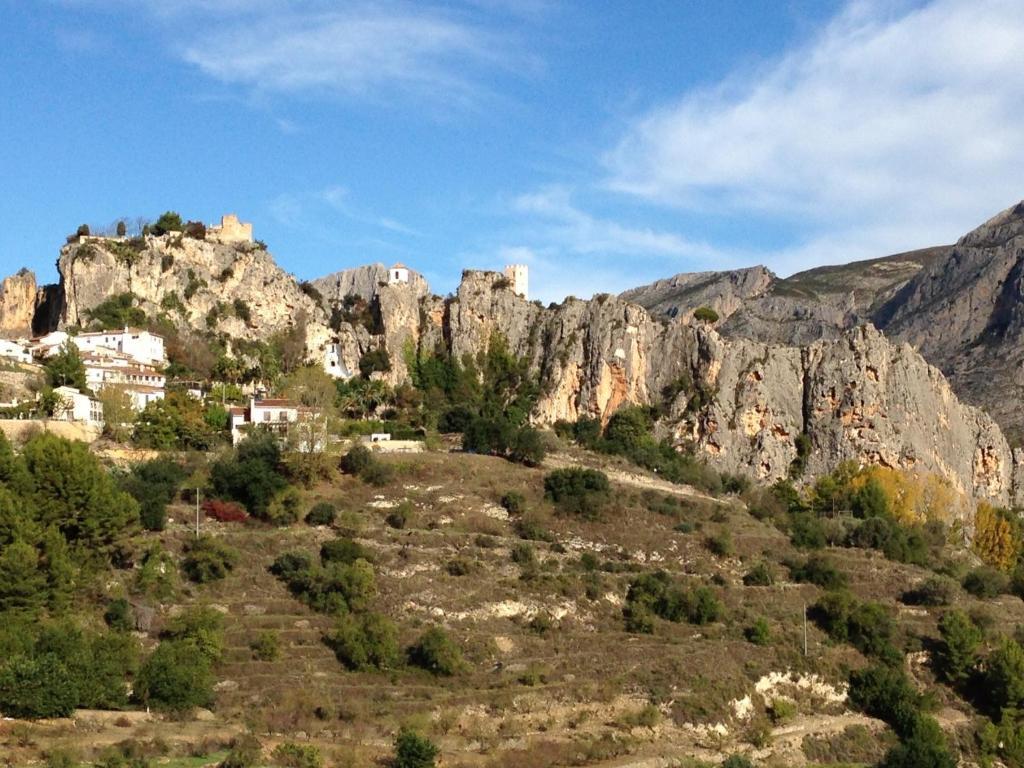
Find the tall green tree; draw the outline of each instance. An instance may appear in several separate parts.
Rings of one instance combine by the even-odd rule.
[[[37,521],[44,526],[54,525],[78,554],[86,558],[109,554],[117,543],[137,528],[139,523],[139,507],[133,498],[118,489],[113,479],[103,468],[84,443],[68,441],[49,433],[40,433],[25,443],[22,456],[35,487],[31,500]]]
[[[85,369],[82,358],[77,346],[68,338],[56,353],[48,359],[45,365],[46,378],[49,385],[53,387],[68,386],[84,391],[88,391]]]

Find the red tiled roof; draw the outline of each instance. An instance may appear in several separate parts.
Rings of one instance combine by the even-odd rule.
[[[293,401],[286,399],[267,399],[263,400],[255,400],[255,407],[295,407],[295,403]]]

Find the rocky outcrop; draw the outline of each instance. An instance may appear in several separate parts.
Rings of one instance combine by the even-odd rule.
[[[26,337],[32,334],[39,294],[34,273],[26,269],[22,269],[15,274],[5,278],[0,283],[0,337]]]
[[[716,272],[682,273],[620,294],[621,299],[639,304],[652,313],[688,319],[698,307],[709,307],[715,310],[721,319],[725,319],[740,309],[750,300],[765,294],[777,281],[777,277],[769,270],[761,265],[750,268]]]
[[[943,370],[960,396],[983,407],[1019,440],[1024,434],[1024,412],[1019,406],[1019,394],[1024,383],[1024,208],[1023,202],[1004,211],[959,240],[946,257],[929,264],[876,312],[875,320],[888,336],[913,344],[928,360]]]
[[[92,311],[110,297],[130,292],[148,316],[164,313],[175,322],[194,328],[218,330],[234,338],[255,340],[291,326],[301,314],[310,325],[326,325],[325,312],[301,289],[294,278],[280,269],[262,246],[247,242],[224,244],[175,235],[148,236],[133,243],[112,238],[89,238],[63,247],[58,263],[64,294],[62,324],[88,326]]]
[[[609,296],[587,301],[572,300],[547,310],[527,302],[502,287],[498,273],[467,272],[449,311],[450,351],[459,356],[485,349],[495,331],[504,335],[513,351],[529,359],[539,375],[542,393],[534,417],[543,423],[588,416],[605,419],[625,404],[655,405],[667,413],[662,425],[680,443],[690,444],[717,469],[753,475],[768,482],[786,477],[797,452],[797,438],[804,433],[810,439],[807,476],[828,472],[844,460],[937,474],[963,494],[1007,503],[1015,497],[1014,479],[1017,463],[997,424],[981,410],[959,402],[942,373],[906,344],[894,344],[870,325],[853,328],[836,338],[798,347],[727,338],[697,323],[655,320],[640,307]]]
[[[375,299],[381,291],[389,285],[389,269],[382,264],[377,263],[336,272],[330,275],[313,280],[312,284],[322,296],[328,307],[343,303],[345,299],[358,297],[369,301]],[[422,275],[412,270],[408,270],[408,285],[417,297],[423,297],[429,293],[429,287]]]
[[[383,346],[391,369],[374,375],[398,386],[412,378],[411,363],[430,355],[476,358],[500,339],[535,372],[541,389],[533,419],[545,424],[587,416],[607,421],[619,407],[631,404],[653,406],[661,416],[659,432],[692,449],[717,468],[773,481],[787,475],[802,435],[808,439],[807,476],[829,471],[842,460],[936,473],[964,494],[1008,504],[1024,494],[1024,452],[1013,453],[998,426],[987,414],[960,401],[934,361],[965,381],[960,361],[973,354],[982,371],[992,371],[997,359],[983,356],[1020,346],[1021,245],[1024,215],[1019,208],[1007,212],[952,247],[840,267],[824,268],[780,281],[764,269],[678,277],[620,297],[605,294],[588,301],[573,299],[546,308],[516,295],[500,272],[466,271],[454,297],[432,296],[421,276],[411,273],[409,282],[389,283],[382,265],[341,272],[307,286],[281,271],[260,244],[216,243],[173,235],[130,241],[114,238],[83,238],[61,249],[59,288],[39,291],[29,273],[5,281],[0,319],[12,326],[38,325],[42,316],[65,325],[87,325],[98,306],[116,294],[130,293],[149,316],[163,315],[182,327],[211,330],[235,339],[261,340],[303,322],[308,359],[318,362],[331,350],[343,370],[356,372],[365,353]],[[713,306],[727,319],[715,329],[691,321],[693,308]],[[864,321],[872,316],[885,323],[890,334],[913,343],[895,343]],[[919,318],[934,317],[931,328]]]

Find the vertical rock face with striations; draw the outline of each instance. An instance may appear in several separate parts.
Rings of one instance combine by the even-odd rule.
[[[127,242],[106,238],[89,239],[63,247],[58,263],[64,294],[63,324],[87,326],[91,311],[112,296],[130,292],[149,316],[165,312],[173,321],[196,328],[215,328],[235,338],[258,340],[292,325],[301,314],[310,325],[325,325],[325,312],[299,287],[294,278],[280,269],[262,246],[247,242],[224,244],[174,235],[148,236],[131,247]]]
[[[1024,389],[1024,202],[1007,209],[960,239],[943,259],[932,262],[876,312],[875,321],[889,337],[913,344],[925,358],[943,370],[960,396],[983,407],[1017,438],[1024,436],[1024,411],[1019,406],[1020,394]]]
[[[640,304],[653,314],[660,314],[687,320],[696,308],[706,306],[714,309],[723,320],[740,309],[750,300],[763,295],[777,282],[776,276],[762,265],[749,268],[718,272],[683,273],[623,292],[619,296],[624,300]]]
[[[937,473],[965,494],[1006,503],[1024,497],[1024,452],[1013,453],[996,423],[985,413],[958,400],[945,377],[908,344],[895,344],[869,325],[851,324],[884,297],[888,310],[879,313],[894,332],[942,360],[944,336],[915,319],[926,315],[951,322],[951,346],[989,348],[978,340],[997,338],[1001,350],[1020,346],[1024,211],[1018,206],[967,237],[950,251],[882,260],[869,267],[874,281],[863,296],[846,289],[865,268],[799,276],[801,292],[824,280],[834,295],[848,298],[821,305],[828,338],[787,345],[720,335],[716,330],[694,322],[686,310],[675,319],[606,293],[586,302],[574,298],[547,308],[516,295],[500,273],[467,270],[454,297],[433,297],[418,274],[394,283],[380,265],[342,272],[316,282],[312,290],[278,268],[263,247],[250,243],[215,243],[174,235],[140,239],[84,238],[61,249],[59,288],[38,289],[30,272],[6,279],[0,293],[0,331],[21,333],[32,326],[86,325],[96,307],[113,296],[130,292],[149,316],[164,315],[180,326],[211,330],[237,339],[262,340],[305,319],[307,357],[316,363],[330,346],[344,369],[355,372],[363,355],[383,346],[392,364],[383,377],[394,386],[410,380],[410,362],[427,355],[478,356],[501,334],[513,355],[526,358],[539,380],[540,395],[532,418],[543,424],[589,416],[606,422],[618,408],[633,404],[651,406],[661,415],[658,432],[688,446],[718,469],[750,474],[768,482],[787,476],[803,434],[812,448],[805,459],[808,476],[826,472],[843,460]],[[734,298],[761,293],[771,273],[753,270],[727,289],[677,280],[671,291],[688,291],[706,304],[715,293],[728,313]],[[954,285],[978,311],[963,316],[947,290],[934,292],[939,281]],[[329,312],[357,294],[371,303],[329,318]],[[766,293],[749,301],[765,303],[778,299]],[[645,298],[656,303],[659,288]],[[750,313],[741,308],[729,320]]]
[[[456,356],[484,349],[493,331],[504,333],[513,351],[528,358],[539,374],[542,392],[534,417],[544,423],[587,415],[605,420],[622,404],[668,406],[661,426],[680,443],[689,443],[718,469],[751,474],[767,482],[784,478],[797,454],[797,438],[805,433],[812,447],[806,463],[809,477],[829,471],[843,460],[935,473],[965,494],[1006,503],[1015,498],[1016,461],[996,422],[977,408],[960,403],[942,374],[907,345],[894,345],[872,326],[858,326],[834,340],[819,341],[803,347],[782,346],[744,340],[725,340],[715,331],[689,322],[653,320],[642,308],[608,296],[588,301],[570,300],[558,307],[543,310],[500,288],[496,273],[467,273],[450,311],[449,337]],[[664,403],[666,388],[673,401]]]
[[[0,337],[22,337],[32,335],[37,306],[40,300],[40,291],[37,286],[34,273],[26,269],[22,269],[15,274],[5,278],[0,283]]]
[[[360,297],[367,300],[372,300],[386,287],[390,284],[389,269],[382,264],[378,263],[340,271],[317,279],[312,282],[329,306],[343,302],[347,297]],[[429,287],[423,276],[412,270],[407,270],[408,284],[419,298],[429,294]]]

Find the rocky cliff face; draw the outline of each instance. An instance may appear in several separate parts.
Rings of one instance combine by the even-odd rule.
[[[39,293],[34,275],[30,270],[22,269],[14,275],[4,278],[0,284],[0,336],[9,338],[30,336],[32,333]]]
[[[90,239],[63,247],[58,263],[64,295],[62,324],[88,326],[91,311],[113,295],[132,293],[149,316],[165,313],[174,320],[194,328],[211,328],[241,339],[259,339],[291,325],[300,313],[313,325],[323,325],[326,320],[323,310],[301,290],[294,278],[281,270],[263,248],[252,243],[223,244],[174,235],[147,236],[135,250],[125,242],[112,239]]]
[[[690,446],[718,468],[773,481],[786,476],[802,434],[811,441],[807,469],[810,477],[847,460],[940,474],[962,493],[1006,503],[1024,496],[1024,454],[1015,457],[997,424],[984,412],[960,402],[944,376],[913,348],[960,376],[959,361],[973,353],[981,371],[993,371],[999,352],[1020,346],[1023,212],[1018,206],[949,248],[817,271],[780,281],[765,270],[672,279],[628,296],[662,309],[676,307],[676,318],[609,294],[545,308],[515,295],[499,272],[466,271],[456,294],[446,300],[430,294],[423,279],[413,273],[409,283],[389,285],[380,265],[339,273],[315,282],[318,291],[305,290],[257,245],[212,243],[172,235],[129,243],[112,239],[88,239],[63,247],[59,262],[61,286],[40,291],[29,273],[5,280],[0,298],[0,329],[43,323],[86,324],[97,306],[115,294],[131,292],[149,315],[165,314],[184,327],[214,330],[239,339],[263,339],[305,317],[308,357],[317,362],[325,346],[333,345],[346,369],[355,372],[364,353],[382,346],[388,351],[392,368],[381,376],[395,386],[409,380],[408,363],[418,355],[449,354],[459,359],[483,352],[499,333],[515,354],[526,358],[539,378],[541,393],[534,417],[539,424],[591,415],[605,421],[626,404],[655,405],[663,415],[659,430]],[[694,304],[717,306],[726,319],[722,333],[689,320]],[[356,294],[371,301],[354,315],[330,317],[329,311]],[[862,320],[868,316],[883,319],[890,333],[913,344],[891,341]],[[742,328],[769,340],[743,338]]]
[[[494,273],[467,273],[450,311],[450,333],[456,355],[484,348],[492,331],[505,332],[513,349],[531,360],[540,376],[543,393],[535,415],[543,423],[586,415],[605,419],[624,404],[668,405],[664,426],[680,442],[692,443],[718,469],[747,473],[769,482],[785,477],[797,453],[796,438],[806,433],[812,446],[807,465],[809,476],[827,472],[843,460],[937,473],[963,493],[1005,503],[1014,498],[1014,456],[996,423],[982,411],[959,402],[942,374],[906,344],[893,344],[871,325],[854,328],[834,340],[822,340],[799,348],[723,337],[713,330],[681,320],[657,321],[640,307],[608,296],[588,302],[573,300],[553,309],[543,309],[493,285],[500,277]],[[674,402],[663,403],[667,386],[683,381],[690,384],[673,387]],[[691,400],[699,390],[705,404],[694,411]]]
[[[312,281],[313,286],[317,289],[329,306],[343,302],[347,297],[358,297],[368,300],[375,299],[382,289],[389,285],[389,270],[385,265],[378,263],[340,271]],[[421,297],[429,294],[429,287],[423,276],[413,270],[409,270],[409,285],[416,296]]]
[[[696,308],[706,306],[715,310],[723,320],[740,309],[749,301],[765,294],[779,279],[763,265],[750,268],[719,272],[684,273],[621,293],[619,298],[639,304],[652,313],[688,319]]]
[[[1024,432],[1024,411],[1018,405],[1024,382],[1024,202],[1004,211],[959,240],[944,259],[934,261],[877,311],[875,319],[888,336],[911,343],[930,361],[943,370],[962,397],[983,407],[1019,439]]]

